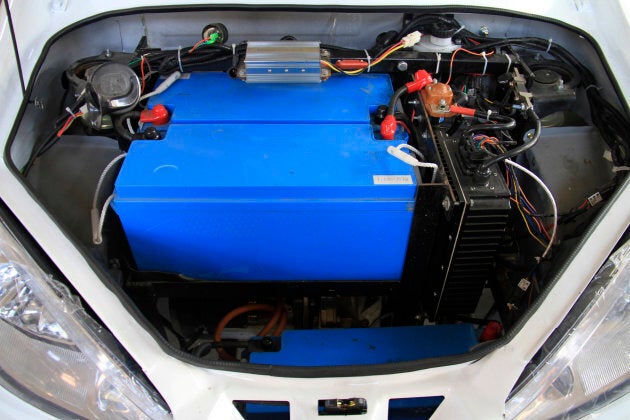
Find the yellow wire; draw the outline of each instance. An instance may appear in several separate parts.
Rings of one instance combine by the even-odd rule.
[[[321,63],[325,64],[328,67],[335,72],[344,74],[352,76],[360,74],[364,72],[367,69],[365,68],[353,70],[341,70],[339,69],[331,63],[321,59]],[[377,65],[394,52],[404,48],[404,45],[401,44],[385,54],[379,57],[375,60],[371,62],[370,66]]]
[[[539,239],[532,231],[523,212],[522,213],[521,206],[517,203],[517,208],[522,217],[526,227],[530,235],[544,248],[548,245],[546,244]]]

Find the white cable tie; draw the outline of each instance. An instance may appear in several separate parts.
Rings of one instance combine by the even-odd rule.
[[[465,29],[465,25],[462,25],[453,35],[453,36],[455,35],[464,29]]]
[[[178,46],[177,55],[178,63],[181,74],[182,73],[184,72],[181,60],[181,53],[182,45]]]
[[[545,52],[548,53],[549,53],[552,43],[552,38],[549,38],[548,42],[548,46]]]
[[[435,74],[438,74],[439,72],[440,65],[441,61],[441,53],[437,52],[436,53],[436,58],[437,60]]]
[[[367,70],[365,70],[369,73],[371,69],[371,57],[368,52],[367,49],[364,49],[365,55],[366,53],[367,63]]]
[[[482,74],[483,77],[486,73],[488,62],[488,60],[485,51],[481,51],[483,52],[481,54],[484,59],[484,66]]]
[[[75,117],[76,119],[76,116],[74,112],[69,108],[71,107],[66,107],[65,109],[70,116],[71,117],[74,119]]]
[[[487,111],[487,114],[486,119],[489,123],[490,119],[490,116],[492,112],[489,108]]]
[[[233,57],[235,55],[236,49],[236,44],[232,43],[234,44],[231,44],[232,48]]]
[[[512,60],[509,54],[507,52],[503,54],[506,56],[506,57],[508,61],[508,64],[506,72],[509,72],[512,64]]]

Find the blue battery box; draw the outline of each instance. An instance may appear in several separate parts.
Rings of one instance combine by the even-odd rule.
[[[478,342],[472,324],[463,324],[423,326],[412,326],[381,328],[331,329],[301,330],[287,330],[281,334],[281,350],[276,352],[251,352],[250,363],[305,367],[380,364],[401,362],[466,353]]]
[[[247,84],[221,73],[190,73],[163,93],[151,98],[148,107],[163,103],[172,115],[162,140],[133,141],[116,181],[113,208],[119,216],[138,269],[175,273],[198,279],[238,281],[398,281],[401,277],[414,207],[417,178],[415,170],[387,153],[387,146],[406,142],[401,133],[395,141],[380,140],[369,115],[380,105],[386,104],[393,92],[389,75],[334,76],[322,84]]]

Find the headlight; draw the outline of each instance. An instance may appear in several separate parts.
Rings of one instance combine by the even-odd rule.
[[[600,270],[585,293],[569,314],[567,329],[562,329],[560,338],[552,336],[545,347],[551,349],[533,371],[512,394],[506,404],[506,418],[527,418],[533,416],[540,418],[575,418],[580,417],[630,391],[630,241],[613,254]]]
[[[0,340],[2,344],[0,355],[0,376],[12,387],[22,394],[36,397],[52,410],[86,418],[169,418],[170,414],[153,390],[127,368],[114,351],[115,339],[86,313],[79,302],[64,285],[52,279],[43,272],[0,220]]]

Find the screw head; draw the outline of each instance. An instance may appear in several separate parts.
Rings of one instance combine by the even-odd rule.
[[[400,71],[406,71],[408,68],[408,63],[404,61],[399,61],[397,65],[397,69]]]

